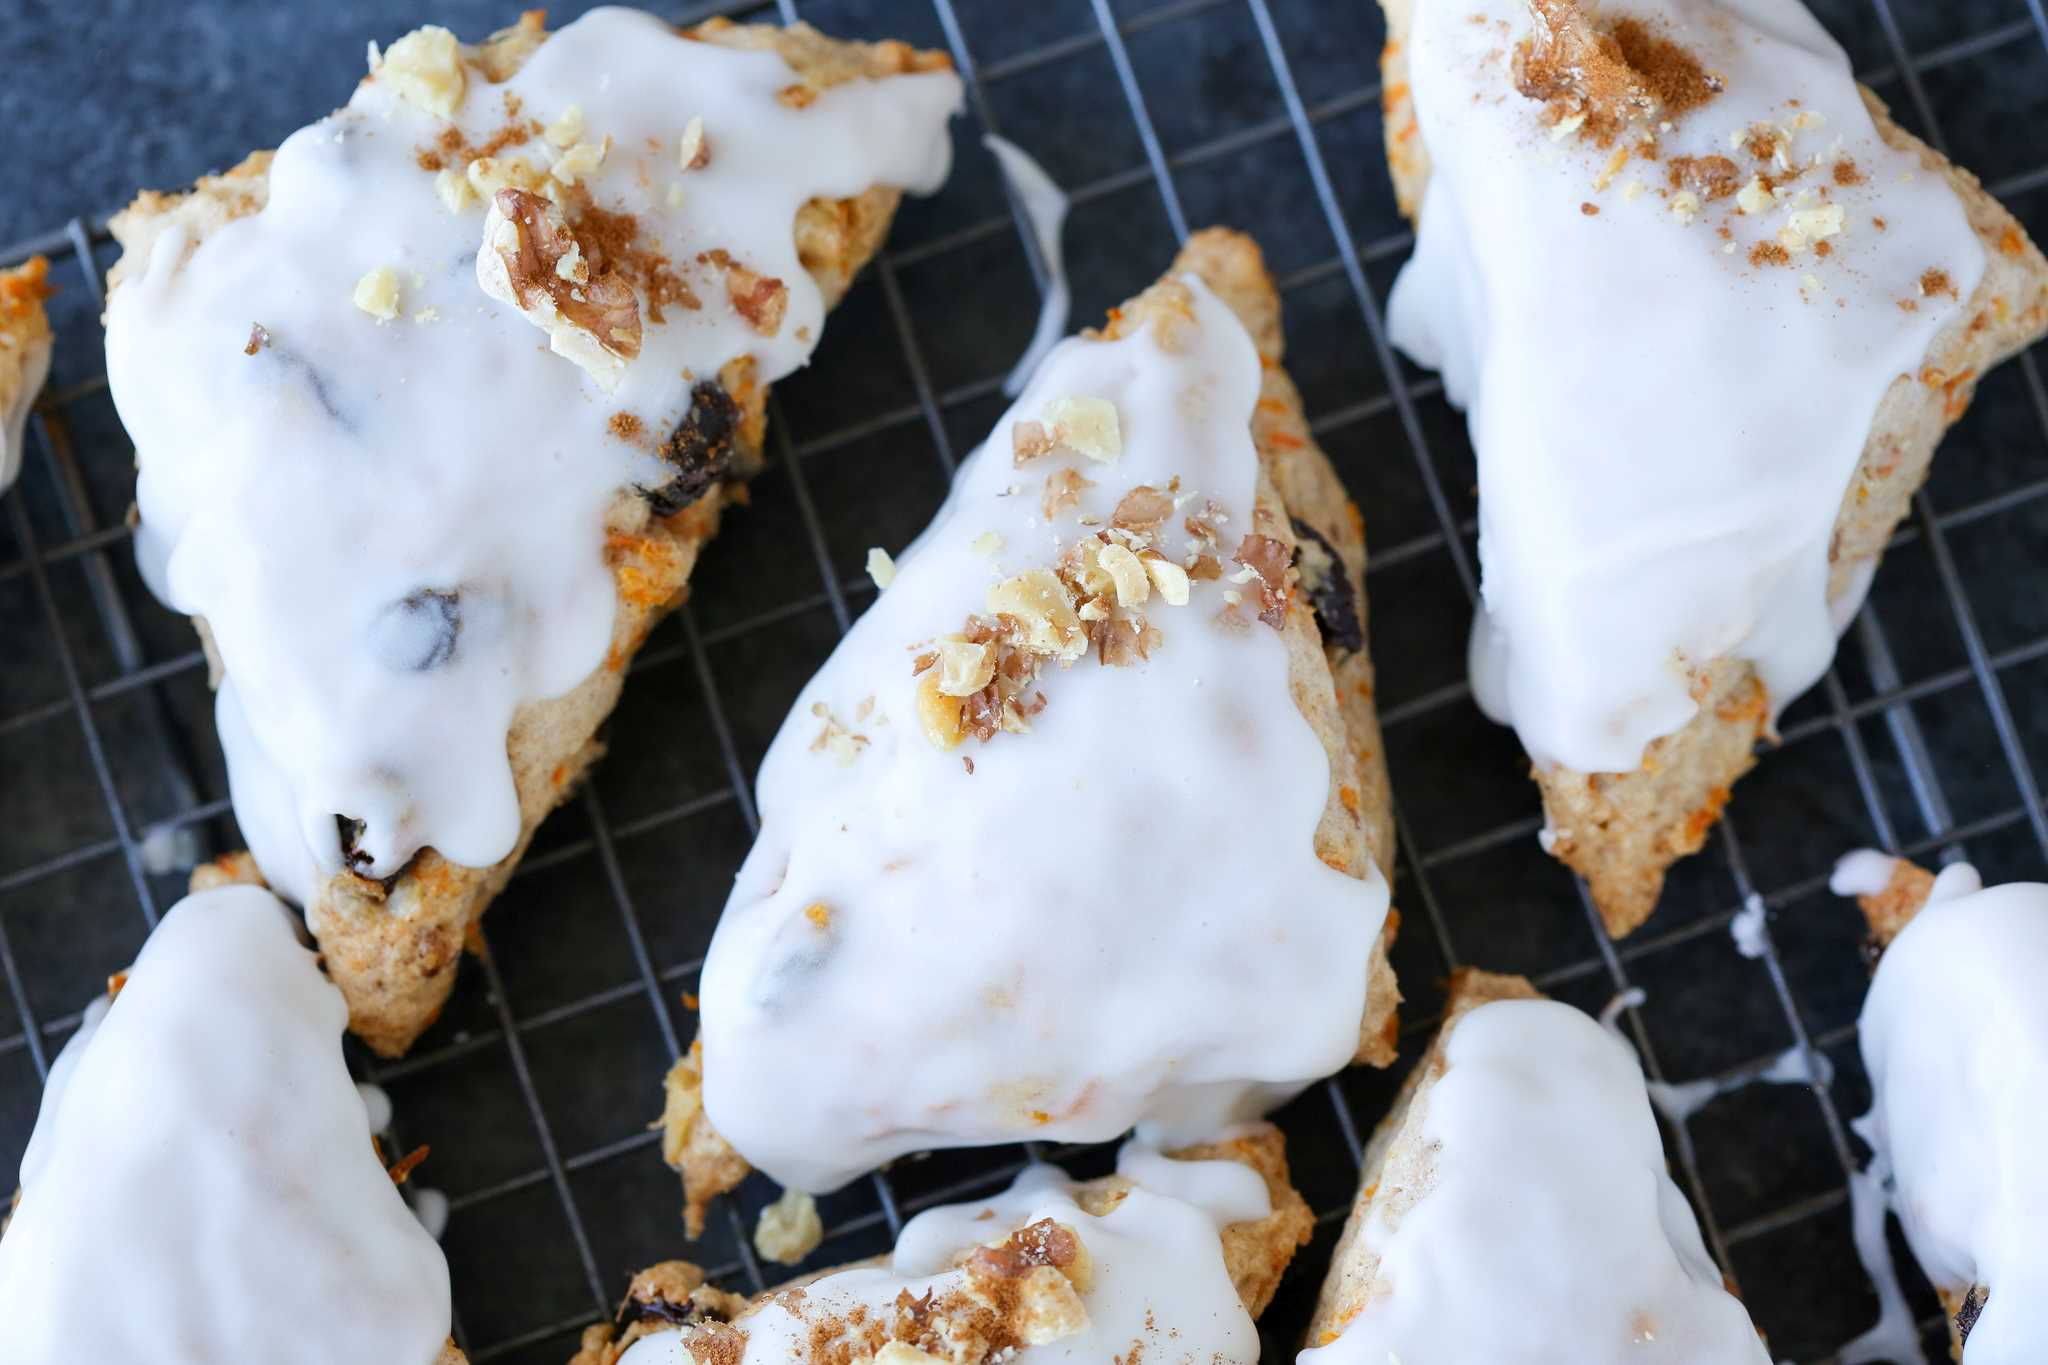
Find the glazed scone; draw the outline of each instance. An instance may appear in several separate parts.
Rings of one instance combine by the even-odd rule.
[[[947,506],[898,565],[876,553],[881,595],[798,699],[759,774],[760,836],[736,882],[701,977],[700,1044],[670,1075],[666,1152],[684,1173],[692,1228],[710,1197],[758,1166],[783,1184],[816,1194],[910,1150],[1025,1140],[1108,1141],[1136,1124],[1165,1145],[1184,1145],[1265,1110],[1351,1060],[1391,1061],[1397,993],[1388,964],[1390,821],[1365,642],[1363,524],[1311,436],[1283,370],[1278,299],[1255,244],[1238,233],[1197,233],[1161,282],[1114,313],[1107,329],[1054,350],[988,444],[964,465]]]
[[[34,400],[47,376],[54,337],[42,302],[49,295],[47,259],[37,255],[12,270],[0,271],[0,493],[10,487],[20,472],[23,458],[26,420]]]
[[[1838,894],[1857,896],[1881,955],[1859,1021],[1859,1045],[1874,1097],[1871,1112],[1854,1125],[1874,1151],[1872,1171],[1891,1180],[1891,1201],[1914,1253],[1946,1308],[1956,1357],[1966,1365],[2013,1365],[2036,1359],[2048,1334],[2048,1258],[2041,1253],[2038,1225],[2048,1197],[2039,1157],[2040,1134],[2048,1120],[2048,998],[2040,987],[2048,966],[2048,885],[2018,882],[1986,889],[1969,864],[1951,864],[1935,876],[1901,859],[1864,850],[1842,859],[1830,884]]]
[[[1725,1290],[1689,1207],[1670,1177],[1639,1064],[1626,1043],[1583,1013],[1541,997],[1525,979],[1462,969],[1452,977],[1444,1024],[1368,1145],[1358,1198],[1340,1239],[1300,1359],[1303,1365],[1383,1365],[1390,1361],[1584,1362],[1588,1365],[1767,1365],[1770,1358],[1740,1303]]]
[[[374,1147],[365,1103],[342,1060],[347,1005],[299,941],[288,909],[261,888],[233,886],[193,895],[167,912],[130,970],[115,979],[54,1064],[22,1165],[19,1204],[0,1241],[0,1297],[10,1365],[69,1365],[83,1358],[112,1365],[213,1365],[236,1359],[279,1358],[311,1365],[459,1365],[463,1358],[450,1342],[450,1281],[441,1251],[404,1202]]]
[[[1389,301],[1390,337],[1412,357],[1443,372],[1447,397],[1467,410],[1479,466],[1485,609],[1475,623],[1470,670],[1482,709],[1518,729],[1544,795],[1546,848],[1585,878],[1610,933],[1627,934],[1653,912],[1669,864],[1698,849],[1782,708],[1821,676],[1946,428],[1965,411],[1981,373],[2048,331],[2048,262],[1972,175],[1905,133],[1852,77],[1843,53],[1794,0],[1739,6],[1711,0],[1488,0],[1476,5],[1384,0],[1386,149],[1402,210],[1417,224],[1418,244]]]
[[[1267,1306],[1287,1265],[1313,1232],[1313,1216],[1290,1182],[1279,1130],[1258,1123],[1224,1140],[1168,1154],[1131,1142],[1119,1153],[1117,1174],[1077,1184],[1050,1166],[1031,1167],[1001,1196],[926,1211],[907,1223],[892,1255],[799,1280],[752,1301],[714,1290],[688,1262],[666,1262],[636,1276],[613,1322],[589,1327],[572,1365],[672,1365],[713,1360],[725,1365],[828,1365],[869,1358],[881,1365],[979,1365],[1046,1360],[1183,1359],[1210,1365],[1251,1365],[1259,1356],[1253,1321]]]
[[[548,36],[536,12],[474,48],[424,27],[382,51],[346,109],[183,195],[142,194],[112,225],[123,246],[107,310],[110,384],[138,448],[139,559],[154,590],[199,623],[219,690],[217,716],[242,829],[270,885],[303,904],[359,1034],[383,1055],[402,1053],[444,1003],[469,927],[504,884],[539,823],[589,768],[628,662],[662,614],[680,603],[699,549],[716,528],[731,485],[760,463],[768,384],[807,360],[829,309],[880,245],[903,190],[932,190],[945,174],[959,85],[942,55],[715,20],[683,33],[635,11],[604,9]]]

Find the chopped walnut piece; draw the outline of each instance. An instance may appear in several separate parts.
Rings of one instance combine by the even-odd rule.
[[[1274,538],[1254,533],[1244,537],[1234,556],[1235,561],[1253,572],[1260,584],[1260,620],[1277,630],[1284,627],[1290,596],[1287,580],[1291,558],[1285,545]]]
[[[379,266],[365,273],[354,286],[352,300],[358,309],[382,322],[396,319],[399,311],[400,287],[395,270],[388,266]]]
[[[1044,414],[1055,444],[1099,462],[1112,464],[1120,457],[1122,446],[1119,418],[1115,404],[1101,398],[1080,396],[1058,398],[1046,406]]]
[[[690,118],[679,141],[678,150],[678,159],[681,170],[699,169],[709,164],[710,148],[706,137],[703,117],[699,115]]]
[[[853,733],[833,715],[829,707],[823,702],[813,703],[812,714],[822,721],[821,730],[810,746],[811,751],[825,753],[840,767],[850,767],[870,742],[866,736]]]
[[[896,571],[896,566],[890,555],[880,547],[871,547],[867,553],[865,568],[868,575],[878,590],[885,590],[892,584]]]
[[[1173,512],[1173,501],[1171,497],[1148,485],[1138,485],[1130,490],[1118,503],[1111,516],[1111,526],[1127,530],[1149,533],[1157,530]]]
[[[493,198],[477,260],[478,281],[486,293],[514,305],[550,336],[550,348],[586,369],[607,392],[615,389],[626,365],[640,353],[641,331],[638,301],[630,284],[609,268],[592,272],[586,261],[566,278],[557,268],[564,259],[585,255],[558,207],[528,190],[500,189]]]
[[[890,1340],[882,1345],[871,1357],[857,1358],[854,1365],[859,1365],[862,1359],[874,1365],[948,1365],[947,1361],[899,1340]]]
[[[1690,224],[1700,212],[1701,202],[1697,193],[1689,190],[1684,190],[1672,195],[1668,204],[1669,211],[1682,224]]]
[[[549,176],[566,186],[573,186],[592,175],[602,166],[611,149],[611,139],[608,133],[600,142],[580,141],[569,147],[558,156],[549,168]]]
[[[478,196],[466,172],[459,172],[451,168],[443,168],[435,174],[435,189],[444,207],[451,213],[463,212],[478,202]]]
[[[1068,467],[1056,471],[1048,475],[1041,501],[1041,509],[1047,520],[1053,520],[1063,512],[1078,507],[1081,491],[1095,486],[1093,482],[1082,476],[1078,470]]]
[[[1054,444],[1044,425],[1036,421],[1018,420],[1012,425],[1012,449],[1014,465],[1021,466],[1053,450]]]
[[[1097,650],[1100,662],[1107,666],[1122,667],[1135,665],[1147,658],[1156,632],[1136,621],[1126,618],[1112,618],[1089,623],[1089,635]]]
[[[545,130],[544,135],[547,141],[558,148],[569,148],[582,140],[585,124],[584,116],[580,105],[571,103]]]
[[[466,84],[459,45],[453,34],[445,28],[430,25],[419,28],[397,40],[372,67],[372,78],[389,83],[395,94],[404,101],[444,118],[451,116],[463,101]]]
[[[947,696],[964,698],[979,692],[993,680],[996,663],[996,650],[993,643],[970,641],[956,636],[943,637],[935,642],[938,659],[938,691]]]
[[[503,159],[488,155],[475,158],[466,164],[464,176],[474,193],[483,198],[493,198],[501,189],[514,188],[539,193],[545,187],[548,177],[522,157]],[[448,203],[451,192],[443,195],[444,205]]]
[[[942,752],[956,748],[964,737],[963,706],[959,699],[947,696],[938,689],[939,673],[929,668],[920,673],[916,696],[918,716],[927,741]]]
[[[1086,636],[1064,584],[1051,569],[1033,569],[991,585],[986,594],[986,608],[991,614],[1011,617],[1024,633],[1021,646],[1033,653],[1071,662],[1086,652]]]
[[[479,45],[478,60],[488,80],[500,84],[514,76],[545,38],[545,10],[524,10],[516,25],[494,32]]]
[[[271,344],[271,335],[260,323],[254,323],[243,353],[251,357]]]
[[[1026,1275],[1020,1287],[1018,1334],[1026,1347],[1049,1344],[1084,1331],[1089,1321],[1085,1305],[1073,1285],[1056,1269],[1041,1265]]]
[[[1193,581],[1215,581],[1221,578],[1221,563],[1212,555],[1198,555],[1187,567],[1188,578]]]
[[[1842,206],[1831,204],[1817,208],[1797,210],[1789,214],[1786,224],[1777,234],[1778,244],[1793,252],[1824,242],[1826,238],[1839,234],[1844,229],[1845,215]]]
[[[780,279],[764,276],[746,267],[734,263],[727,267],[726,284],[728,295],[733,307],[758,335],[773,336],[779,332],[783,324],[788,302],[788,290]]]
[[[777,1201],[761,1209],[753,1236],[754,1247],[761,1258],[783,1265],[796,1265],[822,1242],[822,1223],[814,1198],[799,1189],[788,1188]]]
[[[1153,584],[1167,603],[1174,606],[1186,605],[1189,597],[1190,573],[1180,566],[1162,558],[1146,558],[1143,563]]]
[[[1149,595],[1150,577],[1144,566],[1133,552],[1125,546],[1113,543],[1104,545],[1097,552],[1097,562],[1110,578],[1119,605],[1128,608],[1143,604]]]

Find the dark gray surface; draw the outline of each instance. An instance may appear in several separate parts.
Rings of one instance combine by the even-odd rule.
[[[1864,981],[1857,916],[1821,885],[1834,854],[1865,842],[1969,854],[1992,880],[2048,875],[2038,789],[2048,765],[2048,613],[2035,586],[2048,525],[2048,407],[2036,354],[1991,376],[1954,433],[1830,679],[1799,704],[1705,853],[1680,865],[1651,924],[1610,954],[1571,878],[1535,847],[1536,805],[1514,737],[1479,718],[1461,688],[1467,594],[1430,491],[1435,483],[1469,563],[1473,468],[1461,421],[1419,371],[1383,370],[1373,338],[1378,304],[1408,248],[1379,160],[1375,7],[1346,0],[1268,0],[1281,61],[1263,43],[1259,0],[955,0],[958,47],[928,0],[797,0],[800,15],[831,31],[949,46],[979,67],[982,108],[1078,194],[1068,234],[1078,325],[1158,273],[1181,222],[1230,221],[1259,233],[1284,281],[1290,357],[1320,435],[1366,512],[1373,537],[1372,634],[1403,832],[1401,971],[1411,1053],[1428,1031],[1437,977],[1456,962],[1522,972],[1588,1009],[1632,981],[1650,993],[1633,1020],[1653,1066],[1674,1081],[1746,1070],[1805,1040],[1836,1064],[1831,1088],[1750,1087],[1716,1100],[1671,1137],[1681,1177],[1779,1358],[1817,1359],[1866,1324],[1875,1306],[1849,1248],[1841,1120],[1868,1104],[1852,1033]],[[958,126],[959,167],[940,197],[906,208],[886,262],[856,285],[809,369],[777,388],[775,463],[702,565],[690,613],[660,628],[635,668],[592,789],[552,819],[488,925],[491,970],[466,969],[446,1017],[403,1064],[375,1071],[393,1094],[405,1139],[435,1148],[420,1178],[455,1198],[448,1241],[462,1338],[480,1359],[561,1363],[575,1334],[644,1262],[687,1253],[747,1283],[739,1232],[774,1191],[757,1177],[699,1247],[681,1243],[677,1188],[644,1128],[717,910],[750,836],[743,788],[791,697],[865,602],[864,548],[906,541],[939,504],[948,472],[1003,408],[993,388],[1031,332],[1038,295],[972,116]],[[101,379],[93,271],[58,253],[60,352],[22,483],[0,508],[0,965],[0,1172],[19,1159],[45,1065],[106,973],[128,961],[183,874],[153,875],[127,855],[149,832],[198,831],[218,849],[235,844],[205,680],[188,628],[147,598],[118,527],[132,490],[131,456]],[[0,214],[0,243],[39,235],[231,162],[341,101],[362,69],[362,47],[432,17],[470,38],[510,19],[515,5],[182,5],[0,6],[0,121],[16,159]],[[1903,119],[1981,171],[2040,235],[2048,225],[2048,26],[2026,0],[1822,0],[1817,9]],[[1382,1115],[1398,1076],[1353,1071],[1285,1111],[1297,1181],[1324,1219],[1268,1318],[1269,1359],[1288,1359],[1355,1181],[1356,1138]],[[916,1158],[827,1200],[822,1264],[880,1250],[903,1213],[986,1184],[1024,1153],[1008,1148]],[[1737,955],[1726,924],[1752,889],[1771,908],[1772,958]],[[1161,181],[1120,79],[1121,50],[1168,172]],[[1303,128],[1332,191],[1321,199]]]

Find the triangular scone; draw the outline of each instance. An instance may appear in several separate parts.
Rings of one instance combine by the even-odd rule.
[[[49,293],[47,260],[37,255],[12,270],[0,270],[0,493],[9,487],[20,472],[23,457],[26,417],[49,372],[53,335],[42,303]]]
[[[1164,1154],[1132,1143],[1119,1157],[1118,1173],[1076,1185],[1051,1167],[1033,1167],[1001,1196],[927,1211],[908,1223],[893,1255],[804,1277],[752,1301],[708,1287],[700,1270],[686,1262],[664,1262],[636,1276],[612,1323],[589,1327],[572,1365],[669,1365],[712,1359],[726,1365],[822,1365],[869,1358],[881,1365],[915,1365],[934,1359],[960,1365],[1036,1360],[1183,1359],[1217,1365],[1251,1365],[1259,1356],[1252,1321],[1265,1310],[1290,1260],[1313,1233],[1314,1217],[1289,1180],[1283,1137],[1262,1123],[1225,1140]]]
[[[342,1052],[347,1006],[302,945],[287,907],[261,888],[229,886],[192,895],[168,911],[129,970],[114,977],[54,1064],[21,1167],[22,1192],[0,1242],[0,1296],[10,1365],[54,1365],[79,1359],[80,1331],[90,1333],[89,1358],[111,1365],[210,1365],[241,1358],[286,1358],[309,1365],[460,1365],[465,1357],[450,1343],[450,1273],[439,1248],[401,1196],[377,1151],[364,1096],[350,1077]],[[120,1312],[106,1312],[108,1286],[119,1286]]]
[[[1803,11],[1758,40],[1737,6],[1698,0],[1490,0],[1477,7],[1383,0],[1386,150],[1401,210],[1419,226],[1418,263],[1488,212],[1495,237],[1511,219],[1518,282],[1494,287],[1437,253],[1429,305],[1404,335],[1400,289],[1389,316],[1397,344],[1435,350],[1452,397],[1472,407],[1489,609],[1473,647],[1475,687],[1488,711],[1515,724],[1532,755],[1547,814],[1546,848],[1585,878],[1610,933],[1624,935],[1651,915],[1668,865],[1699,848],[1781,709],[1820,674],[1947,427],[1966,410],[1980,375],[2048,331],[2048,262],[1977,180],[1898,126]],[[1466,148],[1430,144],[1464,111],[1529,127],[1492,189],[1502,202],[1434,205],[1446,162]],[[1613,496],[1539,473],[1509,493],[1502,485],[1532,466],[1517,430],[1558,445],[1608,433],[1617,441]],[[1608,277],[1669,251],[1668,273],[1612,314],[1590,316],[1575,270]],[[1529,361],[1505,388],[1492,388],[1458,332],[1491,327],[1494,347]],[[1704,493],[1657,470],[1736,468],[1714,450],[1772,457]],[[1806,333],[1787,351],[1785,319],[1812,321],[1828,309],[1856,334],[1847,344]],[[1530,300],[1522,277],[1546,279],[1555,297],[1486,322],[1495,287]],[[1569,423],[1529,407],[1533,375],[1573,406]],[[1816,461],[1803,424],[1818,418],[1852,442]],[[1546,177],[1545,214],[1500,188],[1511,177]],[[1707,418],[1662,400],[1729,397]],[[1807,379],[1847,354],[1854,383]],[[1617,234],[1663,225],[1652,250]],[[1828,408],[1846,387],[1860,393],[1858,411]],[[1490,177],[1504,164],[1489,150],[1471,165]],[[1778,499],[1764,528],[1749,497]],[[1964,290],[1968,258],[1980,255],[1982,273]],[[1542,49],[1521,43],[1536,28],[1553,36]],[[1653,476],[1681,490],[1657,503]]]
[[[360,1035],[380,1054],[400,1054],[440,1010],[471,925],[509,877],[541,819],[570,792],[600,751],[595,732],[616,702],[628,661],[684,588],[735,484],[760,463],[768,382],[805,360],[828,310],[880,246],[904,188],[929,189],[943,170],[958,85],[943,54],[713,20],[681,34],[636,12],[607,9],[548,36],[536,12],[476,48],[423,28],[382,53],[348,110],[288,142],[290,198],[280,203],[269,152],[178,195],[144,194],[112,223],[126,252],[113,271],[108,344],[114,395],[139,444],[142,561],[160,595],[192,613],[208,648],[242,829],[272,886],[303,904]],[[345,451],[364,471],[328,489],[335,468],[262,458],[265,437],[327,409],[323,454]],[[211,392],[165,360],[199,347],[181,326],[193,314],[239,329]],[[266,250],[316,281],[266,293]],[[305,516],[264,518],[296,479]],[[231,289],[231,249],[251,257],[246,290]],[[207,521],[242,505],[256,529]],[[195,428],[230,456],[176,437]]]
[[[1681,1361],[1691,1365],[1766,1365],[1769,1357],[1739,1302],[1725,1290],[1685,1199],[1670,1179],[1640,1068],[1626,1043],[1581,1012],[1542,997],[1524,978],[1461,969],[1451,977],[1444,1024],[1368,1145],[1357,1201],[1341,1235],[1306,1338],[1303,1365],[1383,1365],[1390,1360],[1583,1361],[1590,1365]]]
[[[1972,866],[1955,862],[1936,875],[1898,858],[1861,850],[1838,862],[1831,887],[1856,896],[1881,956],[1859,1020],[1860,1048],[1873,1093],[1872,1111],[1854,1125],[1874,1151],[1873,1168],[1948,1316],[1955,1358],[1967,1365],[1998,1365],[2035,1358],[2048,1323],[2042,1316],[2044,1260],[2036,1230],[2044,1192],[2037,1159],[2041,1121],[2048,1112],[2048,1016],[2039,986],[2048,968],[2048,885],[2016,883],[1986,888]]]
[[[1363,523],[1314,442],[1283,370],[1278,297],[1250,238],[1217,229],[1195,235],[1161,283],[1113,313],[1105,331],[1056,349],[989,444],[963,467],[950,502],[794,708],[761,771],[762,833],[727,907],[703,974],[701,1044],[669,1076],[665,1154],[684,1173],[690,1225],[755,1162],[785,1183],[819,1192],[909,1149],[1030,1139],[1107,1140],[1135,1122],[1161,1124],[1167,1140],[1194,1141],[1356,1058],[1384,1066],[1394,1057],[1396,988],[1386,958],[1396,916],[1382,912],[1394,843],[1364,635]]]

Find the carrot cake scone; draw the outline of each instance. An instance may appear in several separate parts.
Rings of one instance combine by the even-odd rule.
[[[53,1065],[21,1169],[19,1202],[0,1240],[0,1313],[10,1365],[63,1365],[84,1359],[115,1365],[215,1365],[234,1360],[285,1359],[305,1365],[460,1365],[463,1356],[450,1344],[450,1280],[441,1251],[407,1206],[374,1147],[365,1102],[342,1060],[347,1004],[298,940],[290,912],[260,887],[232,886],[194,894],[167,912],[129,971],[115,978]]]
[[[1313,1216],[1290,1184],[1279,1130],[1261,1123],[1225,1141],[1167,1154],[1133,1141],[1120,1151],[1116,1174],[1079,1184],[1051,1166],[1032,1166],[1002,1195],[922,1212],[905,1225],[891,1256],[785,1285],[753,1301],[711,1288],[692,1264],[668,1261],[636,1276],[613,1322],[590,1327],[571,1365],[743,1365],[1000,1365],[1004,1362],[1199,1362],[1203,1365],[1253,1365],[1260,1353],[1253,1320],[1264,1310],[1295,1251],[1312,1234]]]
[[[1386,1365],[1390,1362],[1581,1362],[1586,1365],[1767,1365],[1772,1358],[1705,1247],[1691,1208],[1670,1178],[1640,1066],[1625,1041],[1576,1009],[1542,998],[1525,979],[1463,970],[1453,975],[1445,1023],[1368,1146],[1360,1192],[1323,1287],[1300,1365]]]
[[[1988,888],[1969,864],[1951,864],[1935,876],[1902,860],[1865,850],[1842,859],[1831,882],[1836,893],[1857,895],[1881,954],[1859,1021],[1859,1042],[1873,1097],[1872,1111],[1855,1125],[1874,1151],[1873,1173],[1890,1184],[1890,1199],[1916,1258],[1947,1309],[1957,1358],[1967,1365],[2014,1365],[2039,1359],[2048,1335],[2048,1259],[2041,1251],[2040,1221],[2048,1211],[2048,1178],[2040,1154],[2048,1113],[2048,885],[2016,883]]]
[[[0,493],[10,487],[21,471],[27,416],[49,373],[53,336],[42,302],[49,294],[47,260],[37,255],[12,270],[0,271]]]
[[[1473,689],[1487,714],[1515,727],[1533,762],[1546,809],[1545,847],[1586,878],[1610,933],[1628,933],[1653,911],[1669,864],[1698,848],[1783,707],[1820,678],[1946,428],[1964,412],[1982,372],[2048,331],[2048,262],[1977,180],[1902,130],[1853,78],[1844,54],[1796,0],[1736,4],[1705,0],[1384,0],[1387,148],[1401,207],[1416,223],[1417,245],[1389,300],[1388,332],[1405,353],[1442,373],[1448,398],[1466,411],[1478,460],[1484,605],[1470,643]]]
[[[468,926],[502,886],[533,832],[598,755],[594,731],[616,701],[625,666],[662,612],[678,603],[700,546],[716,527],[727,485],[759,461],[768,384],[806,363],[830,307],[883,239],[901,190],[930,191],[944,178],[960,84],[941,55],[716,21],[682,32],[638,11],[605,8],[548,36],[537,12],[475,47],[428,26],[380,51],[347,107],[184,195],[144,194],[113,223],[124,248],[107,309],[109,382],[139,454],[139,559],[154,590],[200,624],[219,688],[217,716],[243,832],[269,883],[304,907],[359,1034],[387,1055],[406,1048],[445,1000]]]
[[[1278,296],[1250,239],[1216,230],[1195,235],[1163,281],[1113,314],[1106,330],[1055,348],[987,444],[963,466],[945,509],[899,561],[873,554],[879,597],[800,696],[759,772],[760,836],[738,877],[702,972],[700,1044],[670,1076],[669,1157],[684,1171],[692,1216],[754,1164],[786,1185],[815,1194],[915,1149],[1026,1140],[1103,1141],[1138,1125],[1153,1141],[1185,1145],[1263,1111],[1352,1060],[1391,1061],[1397,993],[1387,964],[1390,819],[1364,642],[1363,525],[1312,438],[1282,369]]]

